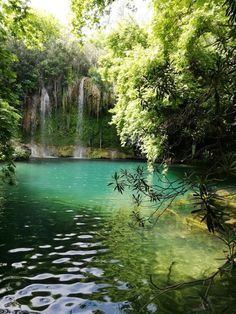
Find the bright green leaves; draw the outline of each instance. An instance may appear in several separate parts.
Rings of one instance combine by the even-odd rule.
[[[162,143],[165,139],[158,130],[161,119],[159,119],[159,110],[162,105],[169,106],[170,93],[169,89],[174,89],[173,83],[168,83],[171,79],[169,75],[168,66],[165,62],[162,47],[148,47],[148,34],[134,22],[124,24],[118,29],[109,34],[106,42],[108,53],[101,58],[101,72],[108,80],[115,82],[115,91],[117,94],[117,103],[112,111],[113,115],[112,121],[116,126],[123,145],[133,145],[138,147],[143,155],[146,155],[151,162],[155,161],[156,157],[160,155]],[[118,39],[121,40],[120,44]]]
[[[90,27],[90,28],[95,25],[99,25],[100,19],[103,15],[109,12],[109,6],[116,0],[98,0],[100,1],[94,0],[71,0],[71,5],[72,11],[74,15],[73,24],[73,26],[77,34],[80,36],[82,35],[82,31],[84,27]]]
[[[7,43],[9,36],[20,36],[22,33],[24,19],[27,14],[27,9],[28,9],[26,1],[18,1],[14,0],[10,1],[1,1],[0,2],[0,161],[5,161],[7,164],[3,171],[3,177],[9,179],[9,182],[14,182],[12,181],[14,170],[13,161],[13,150],[11,146],[11,140],[16,129],[19,118],[19,116],[13,107],[18,104],[18,98],[15,91],[16,87],[15,85],[16,75],[12,68],[12,64],[16,59],[15,55],[8,50]]]
[[[44,48],[44,43],[50,38],[57,36],[60,32],[60,28],[56,22],[50,17],[42,18],[32,13],[28,5],[29,0],[0,0],[0,160],[5,161],[7,166],[4,169],[4,178],[13,183],[14,167],[13,161],[14,157],[13,154],[14,152],[11,143],[18,125],[19,116],[14,108],[18,106],[21,95],[21,82],[17,81],[16,69],[14,67],[17,61],[25,62],[23,56],[19,54],[19,61],[14,53],[10,49],[10,43],[20,41],[24,45],[32,49],[40,49]],[[31,70],[31,68],[25,67],[24,70],[25,76],[28,76],[24,83],[28,90],[32,90],[34,87],[32,81],[32,77],[38,76],[36,72]]]
[[[132,144],[141,151],[152,163],[158,156],[166,158],[174,155],[178,158],[182,158],[191,153],[192,145],[197,146],[197,150],[204,152],[204,146],[214,147],[208,155],[214,156],[219,153],[219,149],[228,150],[230,143],[230,139],[234,138],[234,130],[230,127],[234,112],[233,95],[235,77],[232,29],[225,14],[225,8],[222,1],[209,1],[171,0],[167,1],[153,0],[154,14],[152,31],[147,32],[134,23],[120,25],[117,29],[110,33],[104,43],[107,52],[100,60],[100,72],[105,79],[114,84],[117,97],[117,102],[113,111],[113,122],[116,126],[123,145]],[[222,142],[220,138],[228,138]],[[217,137],[218,144],[214,142]]]
[[[125,21],[117,26],[109,35],[107,38],[106,43],[107,48],[113,52],[114,57],[125,57],[129,52],[134,47],[138,45],[142,47],[147,47],[147,34],[144,29],[141,28],[135,21],[131,20],[132,21]]]
[[[37,13],[32,11],[31,10],[25,21],[26,27],[26,32],[27,36],[23,39],[24,44],[30,49],[46,49],[45,44],[50,40],[56,39],[61,36],[62,32],[62,27],[59,23],[53,16],[49,15],[45,15],[41,13]]]
[[[14,151],[11,145],[12,136],[15,132],[18,125],[18,122],[20,118],[15,109],[8,104],[7,102],[0,99],[0,161],[4,161],[6,164],[2,169],[2,173],[1,178],[11,184],[15,183],[14,182],[14,172],[15,168],[13,162],[13,157]]]
[[[5,32],[5,36],[10,35],[14,37],[20,37],[24,34],[26,25],[25,23],[25,19],[27,18],[29,11],[28,1],[26,0],[10,0],[6,1],[2,0],[0,1],[1,23],[1,32]]]
[[[112,121],[117,127],[123,145],[127,144],[138,145],[144,155],[146,155],[150,161],[154,161],[160,152],[160,138],[157,133],[158,123],[158,116],[156,116],[155,108],[158,104],[157,89],[155,85],[151,85],[148,80],[151,69],[154,63],[156,66],[156,57],[152,51],[144,48],[138,47],[123,60],[120,66],[116,82],[116,89],[118,96],[118,101],[113,111],[114,115]],[[155,124],[152,123],[154,119]]]
[[[28,49],[25,45],[20,42],[13,42],[9,47],[17,56],[19,60],[18,62],[14,63],[14,69],[17,74],[17,82],[20,87],[18,91],[21,101],[26,95],[29,96],[36,92],[43,84],[46,85],[56,84],[58,88],[63,88],[65,89],[81,75],[86,75],[88,70],[89,64],[87,57],[79,49],[77,41],[67,40],[62,36],[49,38],[44,44],[44,49],[35,48],[33,49]]]

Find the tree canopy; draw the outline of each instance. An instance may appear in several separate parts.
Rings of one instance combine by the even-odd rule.
[[[25,30],[26,25],[24,22],[28,12],[27,1],[14,0],[6,2],[2,0],[0,2],[0,21],[1,19],[0,28],[0,160],[4,160],[8,162],[8,167],[4,174],[12,174],[14,170],[12,159],[13,150],[12,150],[10,141],[15,130],[20,116],[16,112],[14,106],[16,106],[18,102],[17,96],[14,91],[14,84],[16,77],[15,73],[12,69],[12,63],[16,60],[14,55],[7,49],[7,42],[9,37],[22,38]]]
[[[107,82],[114,87],[116,102],[112,111],[113,115],[112,122],[116,127],[122,143],[133,147],[152,162],[158,158],[184,160],[196,156],[215,160],[230,152],[235,152],[235,63],[235,2],[231,0],[198,1],[184,0],[172,0],[166,1],[152,0],[154,14],[150,26],[142,27],[132,19],[123,21],[108,34],[104,33],[99,38],[99,49],[103,50],[98,69],[89,70],[95,72],[101,86],[105,86]],[[1,12],[0,37],[1,70],[0,79],[1,120],[10,121],[5,112],[13,116],[15,122],[5,127],[1,122],[1,133],[7,135],[1,143],[2,147],[9,144],[19,117],[15,111],[24,94],[34,92],[42,78],[47,81],[60,74],[66,78],[63,84],[72,79],[72,68],[84,67],[88,70],[86,57],[77,52],[77,46],[71,43],[67,44],[61,33],[61,27],[53,18],[36,15],[28,6],[28,1],[20,0],[2,1],[0,2]],[[102,16],[108,13],[115,0],[100,1],[90,0],[72,0],[71,5],[74,15],[73,26],[80,35],[84,27],[98,24]],[[1,148],[2,155],[1,159],[5,158],[4,148]],[[133,1],[126,1],[129,6]]]
[[[6,1],[0,0],[0,87],[0,160],[8,162],[3,176],[12,178],[11,174],[14,172],[13,155],[14,151],[12,148],[11,141],[17,129],[20,118],[18,111],[17,111],[23,91],[30,82],[31,87],[35,80],[31,78],[36,75],[36,68],[31,72],[29,61],[26,68],[20,68],[25,72],[24,75],[30,77],[32,81],[24,79],[18,74],[16,64],[27,62],[25,57],[27,53],[33,55],[33,51],[39,50],[44,50],[48,41],[59,37],[61,31],[58,22],[53,18],[49,16],[44,16],[37,14],[30,9],[28,1],[24,0],[12,0]],[[12,47],[18,45],[18,57]],[[36,62],[37,58],[35,60],[31,59],[31,61]],[[25,53],[23,56],[23,49]]]
[[[166,2],[154,0],[154,14],[151,30],[141,28],[133,21],[124,23],[108,35],[104,41],[104,45],[106,53],[100,61],[100,70],[104,79],[115,85],[115,89],[117,96],[117,102],[113,110],[113,121],[124,145],[131,144],[139,148],[152,163],[157,157],[168,158],[173,156],[181,159],[193,156],[201,153],[201,157],[205,156],[215,158],[226,152],[235,150],[235,98],[234,94],[235,84],[235,61],[234,26],[229,22],[223,1],[181,1],[171,0]]]
[[[118,3],[121,1],[119,0],[71,0],[71,6],[74,17],[73,21],[73,25],[76,32],[81,35],[84,27],[90,27],[95,25],[99,25],[103,16],[110,14],[112,7],[112,3]],[[236,14],[236,7],[235,0],[230,0],[220,1],[212,0],[216,3],[218,2],[223,5],[225,10],[225,14],[229,17],[230,22],[235,22]],[[127,7],[132,7],[133,0],[128,0],[125,2]],[[190,1],[181,1],[179,3],[187,6],[193,2]],[[196,1],[197,5],[203,5],[204,1],[200,0]],[[154,6],[159,2],[155,0],[151,0],[151,2]],[[172,1],[164,1],[168,4]],[[164,6],[166,5],[161,1]]]

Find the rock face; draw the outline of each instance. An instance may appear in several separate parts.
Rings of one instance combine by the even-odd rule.
[[[87,77],[83,77],[71,83],[67,89],[55,82],[48,86],[42,84],[37,93],[26,98],[24,105],[23,116],[23,129],[24,139],[31,151],[31,157],[52,157],[99,158],[123,158],[124,154],[120,148],[120,144],[114,127],[109,124],[111,118],[109,111],[113,104],[113,96],[111,92],[102,90],[99,86],[95,84],[91,78]]]
[[[61,157],[65,158],[67,157],[81,159],[132,159],[136,158],[132,152],[124,151],[116,149],[108,148],[100,148],[84,147],[80,146],[80,147],[72,145],[64,146],[59,146],[36,144],[30,144],[27,146],[30,151],[30,156],[36,158],[50,158]],[[74,156],[74,152],[77,148],[78,152],[77,157]]]

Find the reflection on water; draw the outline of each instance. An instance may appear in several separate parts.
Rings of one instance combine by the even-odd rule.
[[[5,188],[5,199],[0,210],[0,313],[42,313],[51,314],[104,313],[111,314],[118,313],[203,313],[200,298],[201,288],[194,288],[177,291],[155,298],[156,291],[150,284],[149,275],[153,273],[155,282],[161,286],[178,281],[207,276],[222,263],[216,259],[222,257],[222,244],[214,236],[189,226],[171,214],[165,214],[156,227],[149,230],[129,227],[130,211],[125,208],[128,202],[124,203],[117,194],[113,194],[106,186],[112,173],[121,167],[135,167],[133,163],[91,162],[59,162],[53,161],[45,163],[20,164],[18,168],[18,186]],[[215,297],[211,299],[216,305],[217,313],[233,313],[235,288],[233,290],[233,282],[227,281],[217,285],[214,291]],[[111,202],[116,202],[113,208]]]

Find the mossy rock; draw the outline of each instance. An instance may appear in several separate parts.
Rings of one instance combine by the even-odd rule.
[[[101,148],[91,148],[91,149],[88,153],[88,158],[95,159],[126,159],[133,158],[135,157],[131,154],[126,153],[118,150],[117,149]]]
[[[59,157],[72,157],[74,153],[74,146],[70,145],[72,146],[64,146],[56,148],[56,150],[54,147],[55,153],[55,155]]]
[[[74,157],[77,150],[81,150],[82,154],[81,158],[96,159],[130,159],[135,158],[134,154],[126,151],[122,151],[118,149],[112,148],[96,148],[83,146],[67,145],[55,146],[57,145],[45,145],[39,143],[29,144],[28,143],[28,147],[26,146],[28,153],[28,158],[33,150],[34,152],[33,157],[37,157],[42,158],[46,156],[60,157],[64,158],[69,157]]]
[[[89,151],[88,156],[88,158],[95,159],[100,159],[105,158],[105,159],[107,158],[108,160],[109,156],[109,152],[105,149],[98,149],[100,148],[94,149],[93,148]]]

